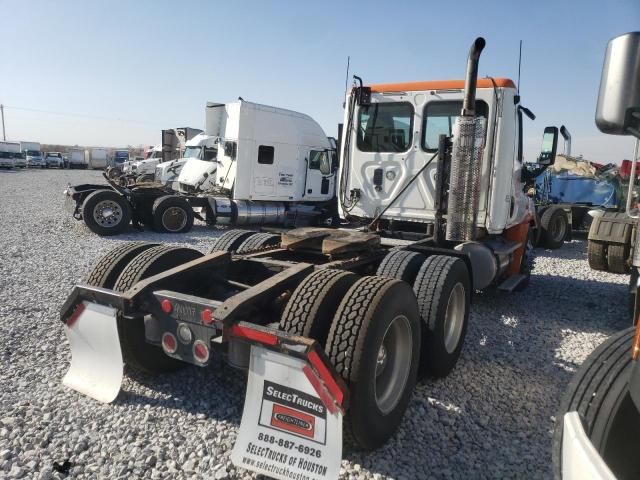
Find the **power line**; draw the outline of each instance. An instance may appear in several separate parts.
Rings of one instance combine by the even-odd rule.
[[[15,106],[4,105],[4,108],[22,111],[62,116],[85,118],[114,122],[155,126],[163,125],[159,123],[124,119],[120,118],[114,118],[87,114],[67,112],[59,112]]]

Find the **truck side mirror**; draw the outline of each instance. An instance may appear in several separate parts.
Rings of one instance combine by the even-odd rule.
[[[633,135],[640,139],[640,32],[632,32],[614,38],[608,42],[603,68],[597,104],[595,121],[598,128],[604,133],[622,135]]]
[[[545,127],[543,137],[541,152],[537,163],[544,166],[549,166],[554,163],[557,149],[558,133],[558,128],[553,126]]]

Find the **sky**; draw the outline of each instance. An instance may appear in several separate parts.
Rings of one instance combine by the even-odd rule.
[[[525,124],[525,160],[534,160],[539,152],[544,126],[565,124],[572,135],[572,153],[599,162],[618,162],[633,155],[633,138],[605,135],[595,128],[594,115],[603,59],[608,39],[623,33],[640,29],[640,0],[600,0],[474,1],[436,2],[432,0],[369,2],[246,1],[84,0],[0,0],[0,103],[5,105],[6,139],[113,147],[160,143],[160,129],[187,126],[203,128],[206,101],[229,102],[238,98],[304,112],[317,120],[329,136],[337,136],[337,124],[342,121],[347,59],[350,55],[350,75],[357,74],[367,83],[464,78],[468,50],[475,37],[482,36],[488,41],[480,61],[480,76],[517,78],[519,40],[523,41],[521,80],[522,103],[537,115],[536,121]]]

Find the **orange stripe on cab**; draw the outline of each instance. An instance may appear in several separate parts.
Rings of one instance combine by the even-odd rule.
[[[464,89],[464,80],[445,80],[443,81],[432,81],[410,82],[397,83],[377,84],[370,85],[371,91],[376,93],[395,92],[422,91],[460,89]],[[494,78],[495,84],[497,88],[515,88],[515,84],[511,79],[505,78]],[[477,88],[493,88],[493,82],[488,78],[483,78],[477,80]]]

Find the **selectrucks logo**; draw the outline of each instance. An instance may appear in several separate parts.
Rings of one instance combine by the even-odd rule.
[[[264,380],[262,405],[259,424],[311,440],[318,443],[325,444],[327,410],[319,399],[307,393]]]

